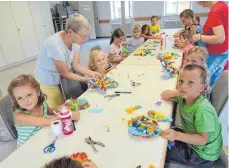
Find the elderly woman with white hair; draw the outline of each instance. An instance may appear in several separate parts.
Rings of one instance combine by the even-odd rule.
[[[88,38],[88,34],[90,30],[90,26],[87,19],[83,16],[79,14],[73,14],[67,21],[66,27],[65,31],[61,31],[56,33],[52,35],[45,41],[43,50],[41,54],[36,63],[35,74],[36,78],[40,84],[42,90],[47,96],[47,103],[52,107],[60,105],[63,103],[63,97],[59,85],[62,78],[68,79],[77,83],[81,90],[85,91],[87,88],[87,77],[81,76],[72,72],[71,69],[78,72],[93,78],[96,78],[100,76],[100,74],[92,71],[80,64],[80,47]]]

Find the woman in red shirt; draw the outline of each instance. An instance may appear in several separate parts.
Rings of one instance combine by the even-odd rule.
[[[228,7],[226,3],[221,1],[197,1],[197,3],[203,7],[211,8],[210,9],[206,23],[204,25],[202,34],[195,34],[192,38],[193,42],[195,42],[199,40],[201,40],[206,43],[207,48],[209,53],[209,55],[206,62],[208,67],[211,78],[210,84],[212,87],[220,74],[223,70],[226,63],[228,59]]]

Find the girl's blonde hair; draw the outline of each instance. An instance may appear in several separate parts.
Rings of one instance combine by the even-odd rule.
[[[194,14],[192,10],[190,9],[186,9],[184,10],[180,13],[180,17],[191,18],[193,21],[194,15]]]
[[[141,26],[139,24],[135,24],[137,25],[134,25],[133,31],[138,30],[142,31],[141,30]]]
[[[183,37],[184,39],[188,39],[190,42],[192,38],[192,34],[191,31],[187,30],[183,30],[180,34],[179,37]]]
[[[190,9],[187,9],[183,10],[180,14],[180,19],[181,17],[190,18],[194,24],[197,24],[197,20],[195,18],[193,11]]]
[[[35,89],[38,94],[39,94],[37,106],[38,106],[42,105],[44,101],[45,101],[47,97],[42,91],[40,88],[40,85],[35,79],[32,75],[27,75],[23,74],[13,79],[8,87],[8,92],[11,97],[13,101],[13,108],[14,110],[18,109],[22,111],[25,111],[26,109],[21,108],[17,102],[17,101],[13,93],[13,91],[15,88],[27,85],[29,85],[34,89]]]
[[[102,50],[91,50],[91,53],[90,53],[88,66],[90,70],[95,71],[96,68],[95,63],[95,57],[99,54],[103,52]]]
[[[69,18],[67,20],[65,31],[67,32],[68,29],[72,29],[74,32],[78,32],[82,29],[85,28],[89,30],[91,29],[89,28],[91,28],[89,23],[87,19],[82,15],[78,14],[74,14]]]
[[[192,48],[188,50],[187,55],[191,55],[196,58],[200,59],[200,60],[205,62],[206,58],[208,55],[208,53],[206,49],[202,47],[199,46],[196,46],[192,47]]]

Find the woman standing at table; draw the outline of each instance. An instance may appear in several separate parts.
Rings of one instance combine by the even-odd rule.
[[[206,43],[207,48],[209,53],[209,55],[206,62],[208,67],[211,78],[210,84],[212,87],[220,74],[223,70],[227,60],[228,60],[228,7],[226,3],[221,1],[197,1],[197,3],[203,7],[205,7],[210,8],[210,12],[209,12],[207,20],[204,26],[203,27],[203,33],[201,34],[197,34],[192,36],[193,42],[200,40],[201,40]]]
[[[59,105],[63,103],[63,99],[61,91],[59,87],[60,83],[61,77],[75,81],[78,85],[79,89],[84,91],[88,88],[85,82],[87,82],[87,78],[76,74],[71,71],[71,69],[94,78],[95,78],[101,75],[97,72],[94,72],[80,64],[80,47],[88,38],[88,34],[90,30],[90,26],[87,19],[83,16],[79,14],[75,14],[68,18],[65,31],[61,31],[56,33],[52,35],[45,41],[43,50],[41,55],[38,59],[36,64],[35,73],[36,78],[40,84],[42,90],[47,96],[47,103],[52,107]]]

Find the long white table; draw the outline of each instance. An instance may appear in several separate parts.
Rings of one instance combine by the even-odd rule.
[[[146,114],[149,109],[160,111],[169,116],[172,116],[173,103],[164,101],[160,97],[161,92],[166,89],[175,89],[176,78],[167,78],[162,71],[158,61],[155,65],[140,64],[138,65],[121,63],[109,75],[113,76],[119,83],[119,87],[108,91],[108,94],[116,90],[131,91],[131,94],[124,94],[109,101],[104,97],[104,93],[94,89],[90,89],[81,96],[87,99],[91,105],[91,108],[95,108],[97,104],[99,108],[103,109],[103,113],[89,113],[87,110],[81,111],[81,119],[76,124],[76,130],[72,135],[65,137],[59,137],[55,144],[56,148],[56,152],[49,154],[44,154],[43,149],[46,145],[50,144],[54,138],[49,127],[43,128],[22,146],[14,151],[8,158],[1,162],[0,168],[12,168],[16,167],[25,168],[40,168],[47,162],[51,161],[52,159],[64,156],[68,156],[76,152],[86,152],[91,160],[92,160],[97,164],[98,168],[134,168],[141,164],[143,168],[147,168],[151,164],[159,168],[163,168],[167,146],[167,141],[159,136],[152,139],[144,139],[132,136],[128,132],[128,127],[127,120],[140,114]],[[106,146],[103,148],[98,147],[99,151],[98,153],[94,153],[91,147],[83,140],[89,136],[94,140],[103,142]],[[141,105],[142,108],[131,114],[126,114],[125,109],[136,105]],[[141,83],[140,87],[133,88],[130,84],[130,80]],[[160,123],[160,127],[164,129],[169,127],[171,123]],[[163,101],[162,102],[161,106],[154,105],[157,100]],[[110,126],[110,130],[108,133],[106,126]],[[126,59],[127,61],[132,58],[131,56]],[[122,120],[123,117],[125,121]]]
[[[164,35],[163,36],[163,46],[161,47],[160,45],[154,44],[153,43],[154,40],[152,39],[147,40],[144,44],[139,47],[135,52],[131,53],[129,57],[123,61],[122,60],[121,64],[130,65],[153,65],[155,66],[160,65],[159,62],[158,58],[157,60],[157,55],[161,53],[162,54],[165,52],[170,52],[177,53],[179,56],[175,62],[175,66],[179,68],[181,60],[183,53],[184,52],[180,49],[175,49],[172,47],[174,43],[174,38],[172,37],[172,33],[173,35],[175,31],[176,32],[180,29],[176,29],[172,31],[170,29],[168,30],[165,29],[164,32],[168,32],[169,33],[168,36]],[[135,53],[140,49],[147,49],[145,48],[150,48],[150,54],[149,54],[145,56],[135,56]],[[155,45],[158,47],[153,47],[151,46]]]

